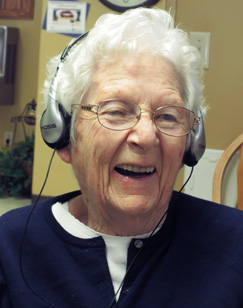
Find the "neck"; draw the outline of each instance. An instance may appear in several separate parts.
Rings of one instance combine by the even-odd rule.
[[[136,214],[138,215],[133,215],[126,213],[121,212],[113,213],[105,213],[108,215],[102,215],[102,213],[94,207],[89,207],[84,204],[82,195],[69,201],[69,210],[72,215],[77,219],[92,229],[98,232],[109,235],[118,236],[134,236],[146,234],[152,232],[156,228],[160,228],[163,224],[166,218],[167,211],[168,205],[164,207],[155,213],[153,213],[146,215]]]

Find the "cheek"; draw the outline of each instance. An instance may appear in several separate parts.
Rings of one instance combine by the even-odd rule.
[[[162,149],[162,171],[160,181],[160,191],[164,192],[166,191],[170,193],[173,188],[178,172],[182,166],[182,160],[184,155],[185,145],[185,139],[181,140],[173,140],[172,138],[171,142],[167,142],[163,144]]]
[[[181,166],[185,151],[185,143],[181,143],[183,144],[178,145],[175,151],[175,155],[176,155],[175,159],[178,163],[180,169]]]
[[[171,177],[176,177],[177,174],[182,165],[183,156],[184,156],[186,138],[182,137],[184,138],[178,139],[173,139],[169,141],[171,142],[165,142],[162,146],[162,161],[163,171],[165,172],[165,176],[169,174],[170,174]]]
[[[178,155],[180,160],[182,160],[185,152],[185,143],[184,143],[178,147]]]
[[[94,140],[93,135],[97,134],[94,123],[83,119],[76,125],[75,138],[75,142],[72,148],[72,165],[77,178],[80,178],[80,176],[86,176],[91,167],[96,159],[93,159],[96,150],[94,146]],[[91,139],[90,135],[91,131],[93,134]]]
[[[73,164],[73,168],[77,171],[90,182],[95,181],[98,177],[102,182],[107,178],[111,161],[115,151],[115,147],[113,142],[111,140],[111,134],[109,130],[103,128],[96,122],[90,123],[83,122],[77,126],[76,133],[76,144],[73,148],[73,162],[76,164]]]
[[[186,138],[187,137],[167,137],[170,139],[165,140],[162,145],[162,150],[165,156],[172,161],[180,163],[184,155],[185,150]]]

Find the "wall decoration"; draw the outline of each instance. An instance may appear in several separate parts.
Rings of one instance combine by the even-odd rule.
[[[146,6],[144,7],[149,7],[157,3],[160,0],[100,0],[104,5],[115,11],[122,12],[126,11],[126,10],[134,8],[141,7]]]
[[[74,0],[65,1],[61,0],[57,1],[49,1],[48,3],[46,15],[43,27],[48,32],[58,33],[67,35],[72,36],[78,36],[83,33],[85,33],[86,21],[87,16],[90,4]]]

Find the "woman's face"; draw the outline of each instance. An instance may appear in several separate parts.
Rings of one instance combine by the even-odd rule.
[[[148,112],[142,113],[140,120],[133,128],[123,131],[114,131],[107,129],[100,125],[95,114],[85,111],[79,111],[78,122],[76,129],[76,145],[72,145],[70,149],[70,160],[82,192],[79,207],[86,210],[84,216],[80,215],[80,219],[95,229],[106,233],[123,235],[127,234],[132,235],[151,231],[167,208],[176,176],[181,165],[185,147],[186,137],[173,137],[165,135],[158,131],[151,119],[150,113],[160,106],[169,105],[183,106],[181,95],[182,91],[178,76],[172,66],[165,61],[154,57],[142,56],[124,57],[120,56],[100,64],[97,68],[92,86],[85,103],[98,105],[103,100],[114,98],[126,99],[140,105],[141,109]],[[128,166],[134,173],[127,175],[122,171]]]

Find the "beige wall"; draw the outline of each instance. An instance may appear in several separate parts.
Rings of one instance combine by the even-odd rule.
[[[35,98],[36,100],[38,71],[39,55],[40,29],[41,15],[40,17],[41,7],[41,0],[35,1],[34,16],[33,20],[24,20],[0,19],[0,25],[5,25],[11,27],[15,27],[19,29],[19,37],[17,55],[17,60],[15,94],[14,104],[10,106],[0,106],[0,148],[4,147],[4,131],[13,131],[14,127],[10,120],[12,116],[16,116],[21,114],[26,104]],[[18,124],[16,139],[16,141],[23,140],[24,136],[21,124]],[[26,126],[27,133],[30,134],[34,131],[34,127]]]
[[[243,0],[237,0],[229,1],[223,0],[177,0],[176,11],[176,23],[188,31],[192,31],[211,32],[210,68],[205,73],[205,82],[206,88],[205,92],[206,100],[210,108],[207,117],[206,124],[207,148],[225,149],[230,142],[243,130],[242,119],[243,109],[242,105],[243,91],[242,83],[243,77],[243,67],[242,63],[243,45],[242,28],[243,30],[243,20],[241,16],[243,11]],[[44,196],[50,196],[60,194],[78,188],[70,167],[61,162],[59,158],[55,157],[48,181],[45,189],[43,193]],[[45,64],[49,58],[61,52],[68,43],[70,38],[66,36],[41,31],[40,46],[39,73],[38,93],[40,92],[44,79]],[[36,138],[34,171],[33,194],[38,195],[43,182],[52,152],[52,150],[48,149],[40,137],[39,126],[36,129]],[[87,0],[91,5],[87,23],[87,31],[91,28],[98,17],[109,10],[96,0]],[[40,104],[42,100],[42,95],[38,94],[37,99],[39,106],[38,111],[41,115],[42,109]],[[178,189],[182,183],[183,169],[176,184],[176,189]],[[42,0],[42,14],[44,14],[46,8],[47,0]],[[163,4],[161,0],[157,5],[162,8]],[[175,3],[175,0],[167,0],[167,3]]]
[[[230,1],[224,0],[177,0],[176,21],[184,29],[191,31],[211,32],[210,68],[205,71],[205,91],[206,101],[210,108],[207,115],[206,124],[207,147],[217,149],[225,149],[229,143],[243,131],[243,85],[243,20],[242,16],[243,8],[243,0],[234,0]]]
[[[176,9],[176,22],[184,29],[188,31],[211,32],[210,68],[205,71],[205,94],[206,102],[209,107],[205,123],[207,148],[216,149],[225,149],[231,142],[235,138],[243,131],[243,122],[242,118],[243,112],[243,88],[242,84],[243,80],[243,20],[242,16],[243,8],[243,0],[234,0],[230,1],[226,0],[177,0]],[[183,177],[183,169],[179,176],[176,184],[176,190],[182,185]]]

